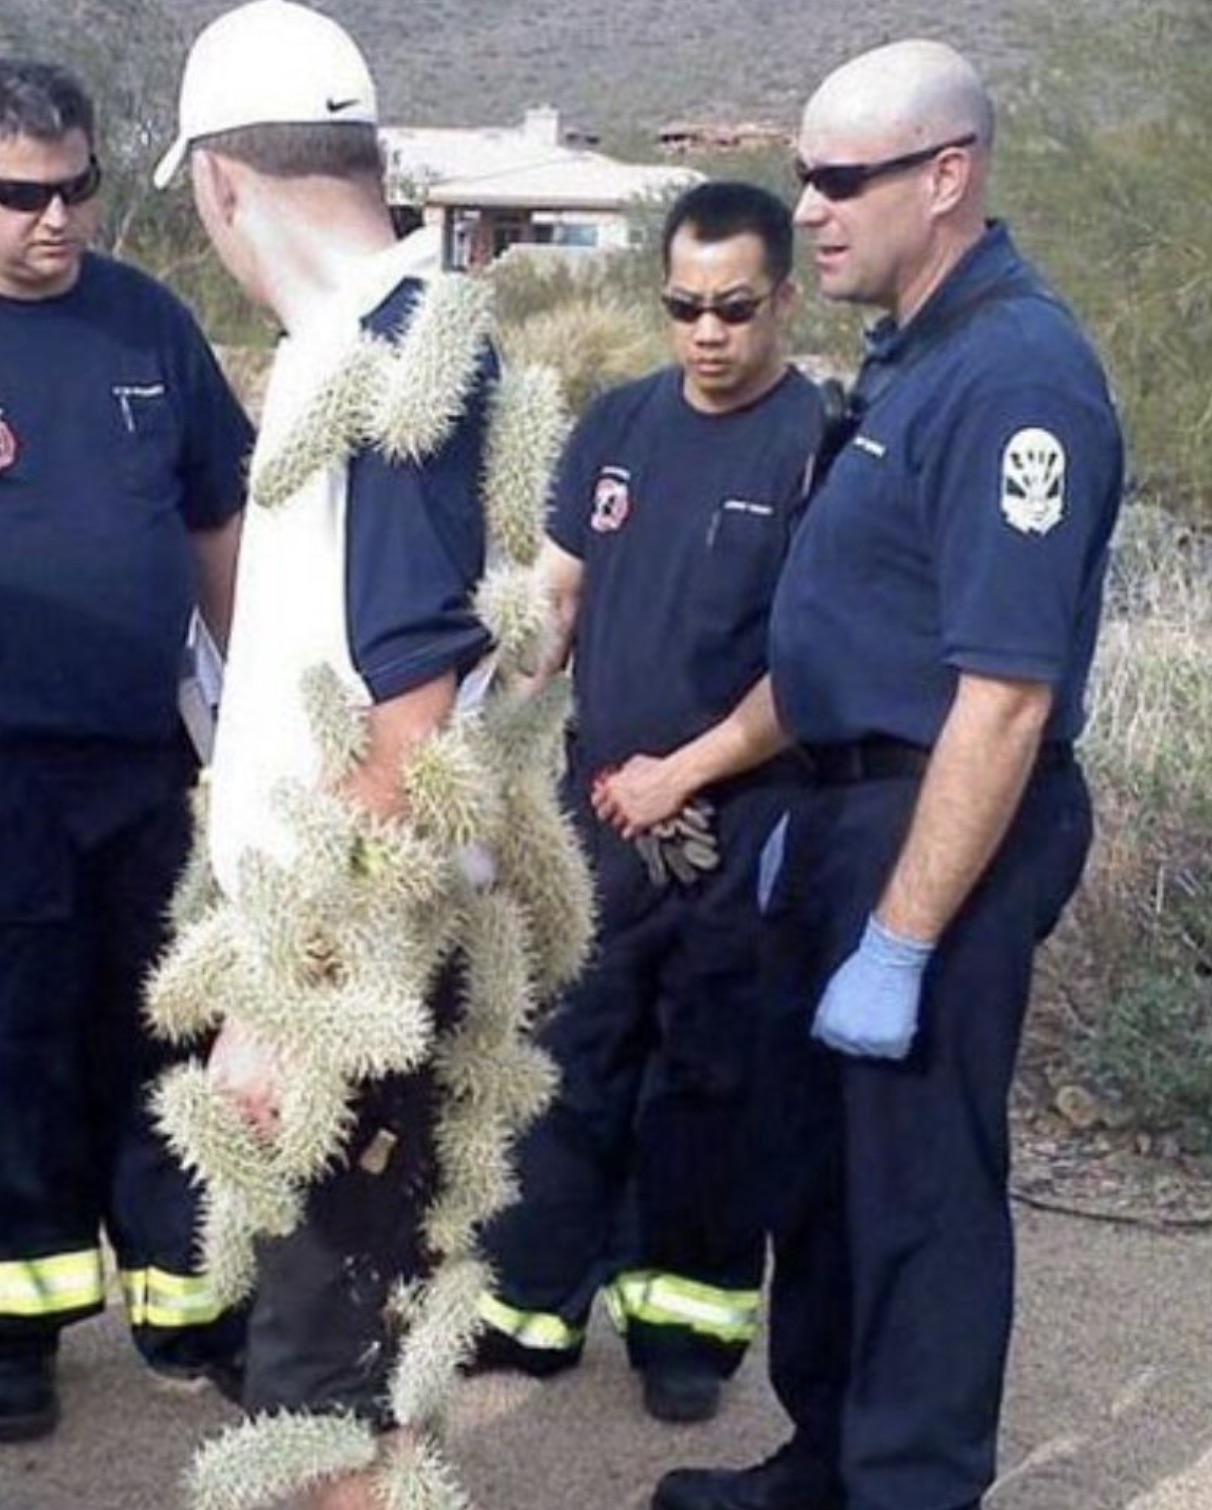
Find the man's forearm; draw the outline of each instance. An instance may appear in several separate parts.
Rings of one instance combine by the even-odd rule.
[[[908,835],[875,913],[883,925],[898,936],[930,942],[937,940],[960,908],[995,854],[1015,814],[1035,762],[1053,696],[1047,685],[962,675],[954,703],[932,755]]]
[[[746,772],[762,765],[789,745],[791,740],[779,724],[773,700],[770,679],[768,675],[762,677],[725,718],[666,757],[689,796],[711,784]]]
[[[536,690],[565,668],[573,646],[580,605],[584,569],[582,561],[559,546],[549,538],[545,538],[536,565],[537,573],[550,600],[552,609],[551,639],[544,648],[533,676]]]
[[[402,817],[406,806],[401,778],[410,757],[422,742],[445,723],[454,705],[457,687],[454,673],[447,674],[399,696],[375,705],[368,712],[368,744],[366,753],[344,783],[345,794],[379,818],[390,819]]]
[[[226,653],[233,607],[235,577],[243,515],[235,515],[223,525],[213,530],[199,530],[191,532],[190,541],[196,565],[198,606],[207,628],[221,653]]]
[[[765,763],[791,742],[777,721],[769,677],[763,676],[725,718],[705,732],[662,758],[638,753],[596,785],[592,797],[595,813],[629,839],[678,814],[697,793],[714,783],[745,772]]]

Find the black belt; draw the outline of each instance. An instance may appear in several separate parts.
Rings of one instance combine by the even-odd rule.
[[[924,773],[932,754],[931,748],[888,737],[875,736],[847,744],[801,745],[799,749],[809,766],[813,780],[819,785],[839,785],[901,777],[919,776]],[[1061,770],[1073,765],[1075,757],[1071,743],[1056,741],[1041,745],[1032,773]]]

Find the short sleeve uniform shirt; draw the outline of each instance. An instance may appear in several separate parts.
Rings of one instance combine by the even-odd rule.
[[[1110,536],[1120,500],[1123,462],[1119,425],[1099,362],[1070,314],[1019,258],[1004,228],[995,224],[908,327],[877,329],[870,363],[885,366],[870,405],[815,498],[787,562],[771,618],[771,665],[780,716],[799,740],[838,744],[876,735],[932,746],[948,713],[960,672],[1047,683],[1055,694],[1046,739],[1071,740],[1080,730]]]

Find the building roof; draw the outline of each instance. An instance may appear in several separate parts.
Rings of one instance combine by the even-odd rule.
[[[522,126],[486,128],[415,128],[388,126],[381,130],[386,155],[388,198],[401,199],[420,193],[428,204],[447,207],[536,208],[556,210],[614,210],[637,198],[668,193],[701,181],[702,175],[686,169],[626,163],[598,152],[564,145],[555,111],[529,111]]]

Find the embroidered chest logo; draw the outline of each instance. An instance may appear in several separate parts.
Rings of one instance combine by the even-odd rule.
[[[0,473],[13,466],[17,458],[19,449],[16,435],[5,418],[4,411],[0,408]]]
[[[631,511],[631,500],[629,488],[630,474],[625,468],[607,467],[602,469],[595,484],[590,523],[592,529],[599,533],[612,533],[622,528]]]
[[[1025,534],[1046,535],[1062,520],[1065,508],[1066,453],[1057,436],[1041,428],[1029,427],[1020,430],[1009,439],[1003,452],[1001,468],[1001,510],[1008,523],[1015,529]]]

